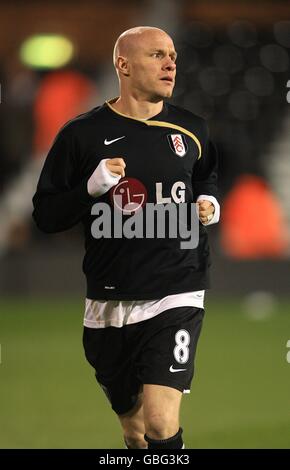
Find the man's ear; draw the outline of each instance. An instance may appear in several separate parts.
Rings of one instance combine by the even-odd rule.
[[[130,65],[127,58],[123,57],[124,56],[119,56],[117,59],[116,67],[119,72],[120,73],[126,76],[129,76],[130,74]]]

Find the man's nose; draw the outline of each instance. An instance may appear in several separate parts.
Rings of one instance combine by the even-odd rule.
[[[163,69],[164,68],[166,70],[171,71],[175,71],[176,67],[176,65],[171,58],[168,58],[164,63]]]

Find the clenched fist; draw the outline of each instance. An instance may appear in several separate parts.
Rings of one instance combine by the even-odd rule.
[[[112,174],[115,176],[119,176],[124,177],[125,175],[125,169],[126,165],[124,160],[122,159],[124,158],[114,158],[106,160],[106,166],[107,168],[110,172]]]
[[[209,222],[212,218],[215,211],[215,207],[214,206],[210,201],[204,200],[200,200],[198,201],[197,202],[198,206],[198,210],[199,218],[201,221],[201,222],[205,224]]]

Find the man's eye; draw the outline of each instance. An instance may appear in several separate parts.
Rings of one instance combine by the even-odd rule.
[[[154,57],[161,57],[161,53],[157,52],[152,54]]]

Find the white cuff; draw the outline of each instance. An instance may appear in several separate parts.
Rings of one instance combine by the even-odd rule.
[[[97,167],[89,179],[87,183],[87,188],[88,192],[91,196],[96,197],[103,195],[105,193],[118,183],[122,175],[114,175],[107,169],[106,164],[107,159],[102,159]]]
[[[202,221],[201,223],[206,226],[214,224],[218,222],[219,222],[220,216],[220,205],[217,200],[214,196],[206,195],[200,195],[199,197],[198,195],[197,201],[202,200],[206,200],[211,202],[214,206],[215,210],[213,216],[213,217],[210,221],[203,223]]]

